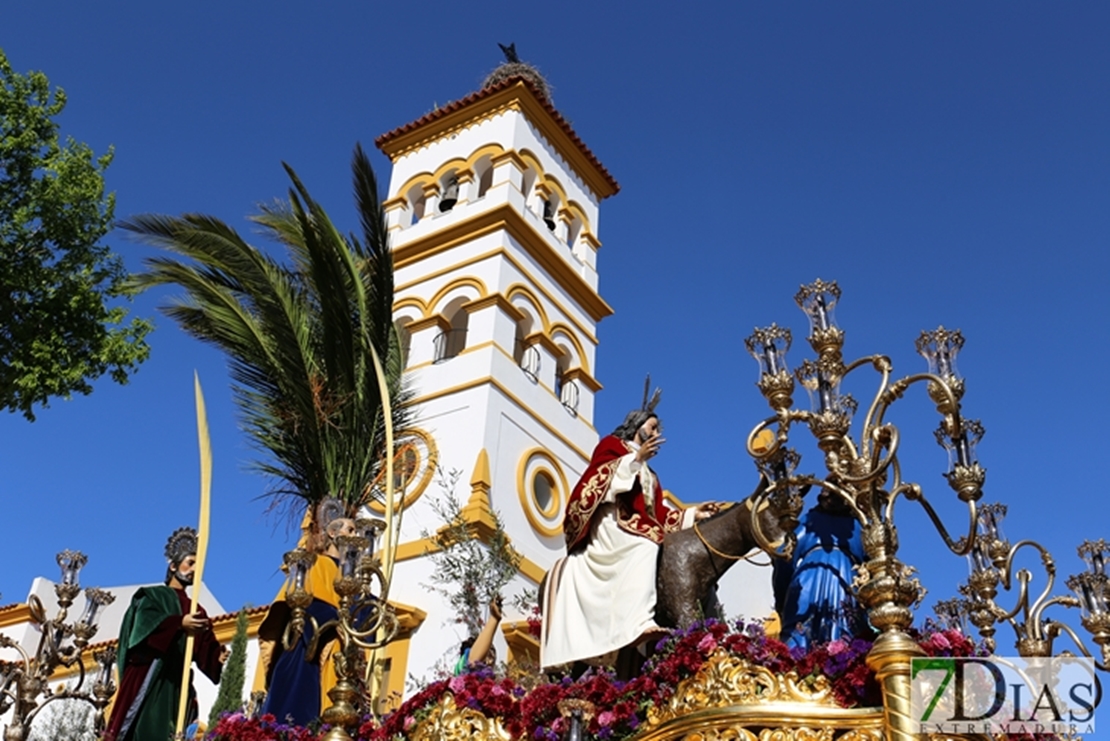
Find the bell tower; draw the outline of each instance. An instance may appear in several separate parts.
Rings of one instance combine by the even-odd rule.
[[[454,494],[466,505],[466,519],[481,531],[490,525],[489,509],[499,512],[513,546],[523,557],[520,573],[504,596],[536,583],[563,550],[561,518],[571,488],[585,468],[599,436],[593,423],[598,322],[613,312],[598,293],[599,203],[619,190],[617,182],[552,105],[542,79],[509,75],[379,137],[375,143],[394,163],[385,207],[395,259],[395,314],[408,350],[407,375],[415,397],[418,443],[408,453],[405,513],[391,599],[426,612],[415,639],[396,652],[390,673],[423,675],[464,637],[440,597],[422,587],[433,569],[425,554],[435,545],[423,536],[441,527],[427,501],[439,493],[434,468],[460,473]],[[498,654],[520,650],[516,616],[507,605]]]

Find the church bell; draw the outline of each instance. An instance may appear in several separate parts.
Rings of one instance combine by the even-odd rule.
[[[439,202],[439,208],[440,212],[446,212],[452,209],[456,204],[458,200],[459,188],[458,181],[456,177],[452,175],[447,182],[443,196]]]
[[[554,219],[554,209],[551,200],[543,200],[543,221],[551,231],[555,231],[556,225]]]

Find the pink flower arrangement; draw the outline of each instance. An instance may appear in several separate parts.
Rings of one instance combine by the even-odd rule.
[[[488,717],[497,717],[511,736],[522,741],[560,741],[567,728],[558,708],[562,700],[577,699],[591,702],[598,712],[588,721],[587,733],[603,741],[621,741],[635,734],[646,720],[648,708],[670,701],[681,681],[698,673],[711,653],[719,648],[778,674],[794,671],[803,682],[826,676],[838,703],[844,707],[881,706],[881,693],[865,660],[872,642],[861,639],[836,641],[793,653],[782,642],[765,636],[760,625],[731,624],[709,620],[672,634],[657,645],[655,654],[638,677],[624,684],[607,672],[590,671],[573,682],[569,677],[535,686],[529,692],[510,678],[499,678],[486,667],[428,685],[382,721],[367,718],[357,732],[357,741],[396,741],[404,738],[426,718],[447,693],[453,697],[456,707],[473,709]],[[278,725],[271,715],[253,719],[237,714],[224,717],[206,737],[210,741],[315,741],[316,737],[309,729]],[[977,653],[974,643],[956,630],[941,630],[914,636],[929,656],[965,656]]]
[[[205,736],[207,741],[316,741],[317,735],[306,728],[278,723],[274,715],[268,714],[257,717],[249,717],[240,712],[223,716]]]

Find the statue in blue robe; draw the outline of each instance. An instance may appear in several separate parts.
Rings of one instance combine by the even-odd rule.
[[[807,649],[815,645],[839,639],[849,640],[869,633],[866,616],[852,594],[853,568],[866,560],[862,542],[859,523],[847,508],[832,494],[822,491],[817,505],[805,514],[796,530],[797,542],[792,558],[775,563],[773,578],[776,608],[782,621],[781,639],[792,648]]]

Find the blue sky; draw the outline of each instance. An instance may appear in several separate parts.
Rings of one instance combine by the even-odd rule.
[[[585,3],[295,3],[7,3],[0,24],[0,44],[17,70],[41,69],[70,95],[62,131],[117,156],[107,175],[121,217],[146,212],[209,212],[243,229],[254,204],[286,193],[281,161],[289,162],[340,225],[355,226],[348,171],[351,148],[473,90],[501,58],[495,42],[510,42],[553,83],[555,104],[622,185],[621,194],[601,204],[600,292],[617,312],[599,327],[597,428],[608,431],[638,399],[646,371],[661,387],[668,442],[656,465],[664,484],[686,500],[737,498],[751,490],[755,474],[742,454],[746,432],[768,412],[742,341],[752,328],[776,321],[795,330],[792,365],[809,356],[804,317],[791,300],[799,285],[818,276],[839,281],[845,294],[836,314],[847,335],[845,356],[886,353],[900,375],[925,370],[912,345],[919,331],[942,324],[964,331],[965,411],[988,428],[979,456],[988,470],[987,499],[1009,503],[1008,537],[1037,538],[1053,551],[1064,575],[1079,569],[1074,548],[1084,539],[1109,535],[1099,467],[1110,442],[1106,286],[1110,273],[1110,8],[1103,3],[703,3],[680,6]],[[69,546],[89,553],[86,584],[134,583],[162,577],[161,545],[173,528],[196,519],[197,471],[191,383],[196,368],[206,389],[216,458],[208,584],[227,608],[271,600],[289,533],[257,500],[266,483],[242,469],[252,454],[237,430],[223,359],[158,315],[151,359],[126,388],[102,380],[92,396],[56,402],[31,425],[15,414],[0,419],[0,492],[7,535],[0,547],[2,602],[22,599],[34,575],[54,575],[53,554]],[[921,391],[896,404],[887,418],[902,427],[904,476],[920,483],[954,530],[964,526],[960,506],[940,475],[948,460],[931,436],[938,419]],[[907,502],[897,514],[904,561],[919,567],[931,602],[952,595],[967,566],[945,550],[921,509]],[[113,232],[109,240],[135,270],[152,251]],[[820,473],[823,464],[807,433],[796,431],[803,469]],[[151,317],[165,293],[136,300],[134,311]],[[861,377],[849,390],[869,400],[873,381]],[[388,181],[388,161],[373,152],[380,178]]]

